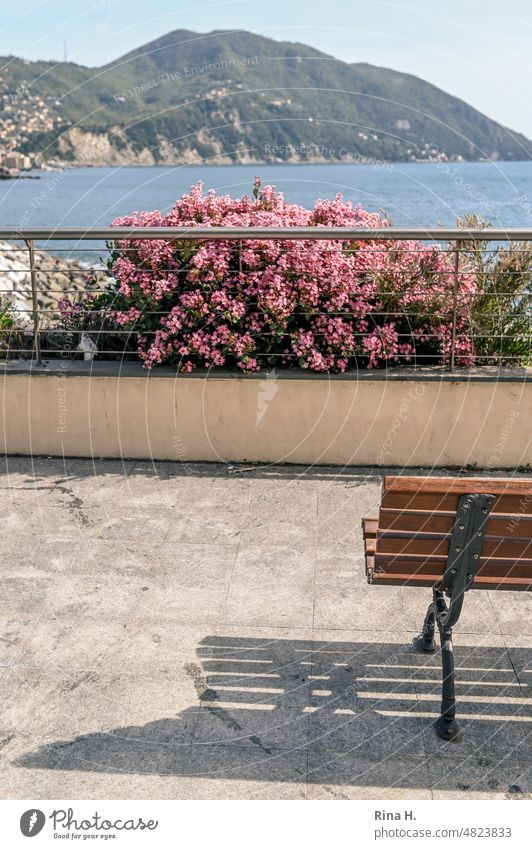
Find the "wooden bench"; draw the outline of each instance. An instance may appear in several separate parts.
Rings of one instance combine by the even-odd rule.
[[[432,588],[433,598],[429,605],[422,632],[416,641],[417,648],[426,652],[435,652],[435,627],[439,630],[442,653],[442,696],[441,715],[435,724],[439,736],[447,740],[457,737],[452,629],[459,619],[465,594],[470,588],[497,590],[532,590],[532,480],[504,479],[409,477],[385,477],[378,519],[363,519],[363,526],[367,579],[370,584]]]

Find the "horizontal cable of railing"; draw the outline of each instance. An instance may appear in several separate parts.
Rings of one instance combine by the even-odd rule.
[[[132,227],[58,228],[0,229],[0,240],[84,240],[161,239],[250,240],[338,240],[345,241],[370,240],[487,241],[532,241],[532,228],[405,228],[389,227],[370,229],[310,226],[306,227]]]

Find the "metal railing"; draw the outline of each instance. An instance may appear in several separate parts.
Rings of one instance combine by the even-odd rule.
[[[122,227],[66,228],[30,228],[21,230],[0,228],[0,240],[31,240],[35,241],[62,240],[74,241],[124,239],[132,238],[139,239],[240,240],[254,239],[279,240],[337,240],[341,241],[406,240],[415,240],[441,242],[472,241],[532,241],[532,228],[407,228],[387,227],[371,229],[325,227],[144,227],[126,228]]]
[[[341,243],[396,242],[398,251],[403,250],[400,242],[415,241],[443,246],[453,256],[454,282],[450,312],[452,325],[451,347],[448,365],[452,372],[456,366],[456,343],[459,314],[458,294],[462,260],[466,245],[468,257],[473,252],[494,254],[498,247],[486,248],[485,243],[497,246],[508,243],[515,253],[532,253],[532,228],[407,228],[387,227],[376,229],[357,229],[342,227],[199,227],[141,227],[127,228],[121,227],[0,229],[0,241],[10,242],[14,250],[21,250],[16,243],[23,243],[27,249],[28,267],[19,271],[29,274],[31,305],[27,312],[31,313],[33,342],[31,351],[38,365],[42,363],[42,318],[45,312],[39,301],[44,294],[54,292],[51,287],[43,286],[39,279],[47,273],[36,263],[36,252],[44,251],[55,255],[67,252],[72,257],[81,250],[86,253],[86,243],[115,242],[119,240],[220,241],[234,241],[239,253],[238,269],[242,272],[242,251],[246,241],[278,240],[287,243],[294,241],[322,240]],[[532,297],[532,284],[518,295],[520,300]],[[490,288],[490,297],[510,298],[507,292],[500,293]],[[80,289],[69,290],[63,287],[59,292],[65,296]],[[500,316],[502,320],[514,317],[510,312]],[[118,333],[124,335],[124,331],[105,330],[107,334]],[[56,244],[70,242],[68,250]],[[475,295],[482,296],[487,293],[480,288]],[[0,267],[0,280],[5,270]],[[14,348],[9,353],[22,353]],[[10,293],[0,290],[0,296]],[[49,349],[47,353],[61,353]],[[99,253],[101,248],[90,249]],[[111,353],[99,350],[99,354]],[[10,269],[10,273],[19,273]],[[504,360],[512,359],[511,355]]]

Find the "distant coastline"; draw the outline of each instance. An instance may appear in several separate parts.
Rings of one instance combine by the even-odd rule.
[[[25,173],[15,174],[5,173],[0,171],[0,180],[21,180],[26,179],[33,180],[40,179],[40,175],[36,174]]]
[[[52,168],[47,163],[36,164],[33,171],[52,172],[78,168],[161,168],[185,166],[222,168],[244,166],[329,166],[372,166],[377,170],[385,170],[394,165],[444,165],[485,164],[507,162],[532,162],[532,158],[519,160],[494,158],[464,159],[459,157],[453,158],[378,159],[373,157],[333,158],[322,157],[285,159],[281,158],[263,159],[248,158],[235,161],[227,157],[218,157],[206,160],[186,156],[168,159],[164,161],[147,161],[137,158],[129,159],[125,158],[99,159],[94,161],[76,160],[55,160]]]

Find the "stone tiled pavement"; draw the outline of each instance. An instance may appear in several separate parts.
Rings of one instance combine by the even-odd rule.
[[[462,743],[441,743],[431,729],[440,697],[439,657],[417,655],[410,646],[429,601],[425,590],[371,587],[365,584],[359,519],[377,513],[382,475],[374,470],[278,468],[242,470],[206,465],[9,458],[0,470],[1,513],[0,678],[4,709],[0,717],[0,792],[4,798],[400,798],[531,797],[530,709],[531,599],[527,593],[469,593],[456,634],[459,708],[464,732]]]

